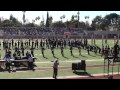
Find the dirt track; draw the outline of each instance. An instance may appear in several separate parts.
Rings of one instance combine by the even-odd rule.
[[[68,78],[70,77],[66,78],[63,78],[64,79],[108,79],[108,76],[100,75],[98,76],[94,76],[82,77],[76,77],[78,76],[74,77],[72,77]],[[113,75],[113,79],[120,79],[120,75],[116,74],[117,75]],[[62,79],[62,78],[61,78],[61,79]]]

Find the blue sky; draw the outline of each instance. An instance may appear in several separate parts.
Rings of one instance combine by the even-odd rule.
[[[112,13],[116,13],[120,15],[120,11],[80,11],[79,10],[80,14],[80,21],[86,21],[84,17],[87,16],[89,16],[89,21],[88,19],[89,23],[91,23],[92,20],[95,16],[100,15],[103,17],[108,14]],[[78,11],[54,11],[49,11],[49,16],[52,16],[53,17],[53,21],[57,21],[60,20],[60,16],[65,15],[65,19],[62,21],[70,20],[72,15],[77,15],[77,13]],[[39,16],[40,17],[40,21],[36,22],[37,23],[38,23],[42,20],[44,19],[42,18],[43,16],[45,21],[46,19],[46,17],[47,11],[26,11],[26,20],[27,18],[29,22],[32,22],[33,19],[35,19],[35,17]],[[14,14],[12,15],[15,16],[18,20],[22,22],[22,19],[23,15],[22,11],[0,11],[0,17],[3,17],[9,19],[10,14]]]

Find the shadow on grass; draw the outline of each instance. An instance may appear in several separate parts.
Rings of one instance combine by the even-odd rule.
[[[87,56],[80,55],[80,56],[85,57]]]
[[[76,74],[76,75],[80,75],[85,76],[93,77],[90,73],[86,72],[74,71],[72,72]]]
[[[80,58],[78,57],[77,57],[73,55],[71,55],[75,58]]]
[[[54,58],[59,59],[58,57],[54,56],[53,55]]]
[[[95,57],[97,56],[90,55],[90,56]]]
[[[44,56],[43,58],[48,59],[48,58]]]
[[[97,56],[102,56],[99,54],[97,54]]]
[[[63,57],[67,59],[68,59],[68,57],[62,56]]]

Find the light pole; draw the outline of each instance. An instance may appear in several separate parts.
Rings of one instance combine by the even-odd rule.
[[[78,11],[77,15],[78,13],[78,29],[79,27],[79,22],[80,16],[79,18],[80,12]]]
[[[89,16],[85,16],[86,22],[86,31],[87,29],[87,19],[89,19]]]
[[[25,12],[27,11],[22,11],[23,13],[23,23],[24,25],[26,21],[25,20]]]

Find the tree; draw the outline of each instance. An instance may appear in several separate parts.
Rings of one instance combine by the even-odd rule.
[[[37,26],[33,23],[27,23],[29,24],[25,24],[24,27],[33,27]]]
[[[119,15],[118,20],[117,29],[120,30],[120,17]]]
[[[12,21],[11,21],[7,19],[3,21],[1,26],[4,27],[12,27],[13,25]]]
[[[66,24],[60,21],[56,21],[58,22],[54,22],[52,25],[52,27],[61,27],[59,28],[67,27],[64,25]]]
[[[63,15],[60,17],[61,21],[65,18],[65,15]]]
[[[22,26],[22,23],[20,22],[11,14],[9,18],[10,22],[11,20],[11,25],[19,27],[20,26]]]
[[[110,26],[112,26],[114,28],[116,28],[117,27],[119,15],[115,13],[111,13],[111,14],[105,16],[104,18],[107,28],[108,26],[108,31]]]
[[[40,27],[45,27],[44,22],[45,21],[41,21],[40,23]]]
[[[96,28],[94,29],[99,30],[102,28],[100,28],[102,21],[102,17],[100,16],[96,16],[92,21],[92,25],[91,23],[92,28]]]
[[[49,25],[51,26],[52,25],[53,17],[51,15],[49,18]]]
[[[35,18],[35,21],[39,21],[40,19],[39,15],[38,17]]]

